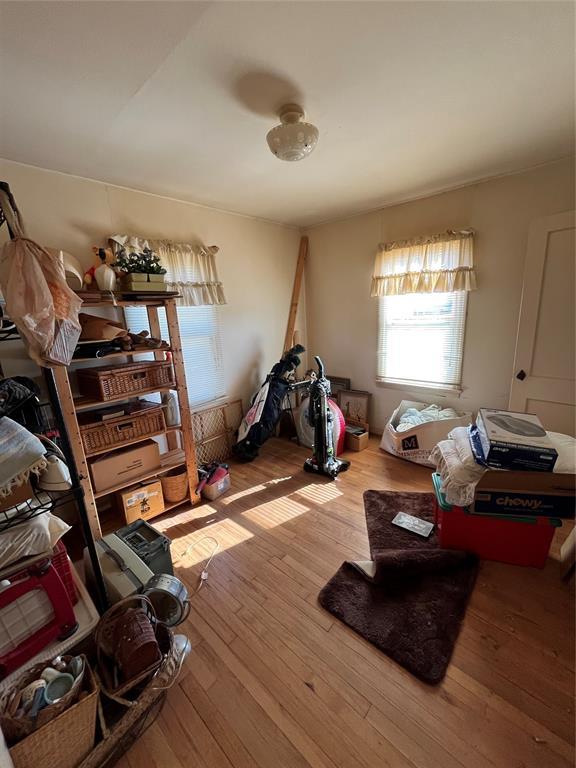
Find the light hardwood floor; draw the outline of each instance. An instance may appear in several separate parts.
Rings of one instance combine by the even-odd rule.
[[[277,438],[268,442],[258,460],[249,465],[232,465],[233,489],[222,499],[189,512],[161,518],[155,523],[171,537],[176,572],[192,589],[211,546],[206,542],[184,558],[189,545],[207,535],[216,537],[221,547],[212,564],[207,585],[193,598],[191,615],[182,629],[192,639],[193,649],[177,685],[170,691],[162,715],[118,764],[123,768],[380,768],[565,768],[574,764],[574,661],[573,590],[558,579],[558,564],[552,559],[543,571],[484,562],[447,677],[435,689],[421,683],[316,605],[317,593],[345,559],[368,555],[362,496],[365,489],[430,491],[430,471],[382,454],[374,437],[366,451],[350,455],[352,467],[334,483],[302,472],[301,466],[309,452]]]

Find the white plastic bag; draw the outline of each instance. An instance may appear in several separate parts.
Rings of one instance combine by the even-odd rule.
[[[390,453],[418,464],[434,467],[436,465],[429,458],[431,452],[439,441],[444,440],[452,429],[458,426],[466,426],[471,423],[472,415],[469,411],[460,413],[454,418],[445,418],[416,425],[408,430],[400,431],[396,429],[403,414],[409,409],[413,408],[420,411],[432,404],[413,401],[402,401],[390,418],[384,430],[381,441],[380,448]]]
[[[63,265],[58,257],[25,236],[22,220],[19,212],[5,192],[0,189],[0,205],[14,238],[5,244],[0,255],[0,287],[6,303],[6,313],[16,326],[31,358],[40,366],[49,367],[60,365],[69,365],[81,331],[78,315],[82,301],[67,285]]]

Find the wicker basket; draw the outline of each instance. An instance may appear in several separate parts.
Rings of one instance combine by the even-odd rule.
[[[44,669],[49,666],[48,662],[42,662],[24,671],[9,688],[4,691],[0,697],[0,726],[8,744],[12,745],[29,736],[32,732],[48,723],[60,714],[69,706],[75,702],[78,697],[82,682],[79,677],[71,690],[56,703],[41,709],[35,722],[28,716],[16,717],[11,714],[18,704],[19,692],[30,683],[39,678]],[[68,661],[73,657],[63,656],[64,661]]]
[[[79,426],[86,456],[90,456],[107,449],[119,447],[130,443],[138,439],[160,434],[164,432],[166,428],[162,406],[152,408],[136,413],[104,421],[100,421]]]
[[[172,364],[170,361],[152,361],[146,362],[121,364],[115,367],[99,367],[78,370],[77,376],[78,389],[82,395],[101,401],[108,401],[125,396],[136,395],[141,392],[162,388],[171,388],[175,386]]]
[[[174,685],[179,675],[185,658],[185,654],[179,654],[173,640],[173,635],[170,629],[159,622],[157,628],[162,628],[162,638],[158,637],[163,655],[163,660],[151,679],[138,689],[136,698],[130,700],[122,698],[120,693],[112,694],[103,688],[103,693],[112,701],[120,704],[126,708],[125,714],[108,728],[103,711],[101,713],[101,720],[104,737],[78,768],[102,768],[114,765],[120,756],[125,753],[134,741],[151,722],[162,706],[168,689]]]
[[[97,655],[97,670],[101,683],[102,692],[110,698],[121,697],[125,696],[128,692],[147,681],[156,674],[163,661],[172,649],[172,634],[166,626],[157,621],[153,605],[147,597],[139,594],[135,594],[120,601],[112,606],[101,618],[95,630],[94,639]],[[115,635],[117,620],[122,617],[126,610],[135,608],[143,609],[153,629],[159,646],[160,654],[158,660],[133,678],[129,680],[122,680],[121,672],[118,666]]]
[[[176,468],[171,470],[160,478],[164,500],[169,503],[176,503],[184,500],[187,496],[189,487],[188,478],[188,474],[186,468]]]
[[[80,699],[74,704],[11,748],[10,755],[15,768],[39,768],[39,766],[58,766],[58,768],[76,768],[90,753],[94,745],[98,698],[98,687],[88,664],[85,663],[85,671]]]

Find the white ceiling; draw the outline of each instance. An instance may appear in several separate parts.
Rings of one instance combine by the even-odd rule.
[[[574,3],[553,2],[0,2],[0,157],[291,224],[307,225],[559,158],[573,152],[574,80]],[[296,98],[304,104],[308,118],[320,128],[319,146],[308,159],[297,163],[280,162],[268,152],[265,139],[278,105]]]

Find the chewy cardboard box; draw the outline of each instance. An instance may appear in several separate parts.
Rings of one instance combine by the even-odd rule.
[[[90,471],[95,492],[104,491],[126,481],[135,480],[142,475],[160,467],[160,453],[158,444],[153,440],[148,440],[124,449],[115,451],[102,455],[90,463]]]
[[[164,502],[161,483],[160,481],[155,481],[144,485],[133,487],[117,494],[119,504],[125,515],[127,523],[131,523],[138,519],[146,519],[154,517],[160,514],[164,511]]]
[[[534,414],[518,413],[502,410],[480,408],[476,421],[485,461],[488,465],[495,468],[552,472],[558,455],[538,417]]]
[[[500,514],[524,516],[571,518],[575,517],[576,499],[576,475],[572,474],[545,472],[488,470],[477,483],[472,512],[486,514]]]

